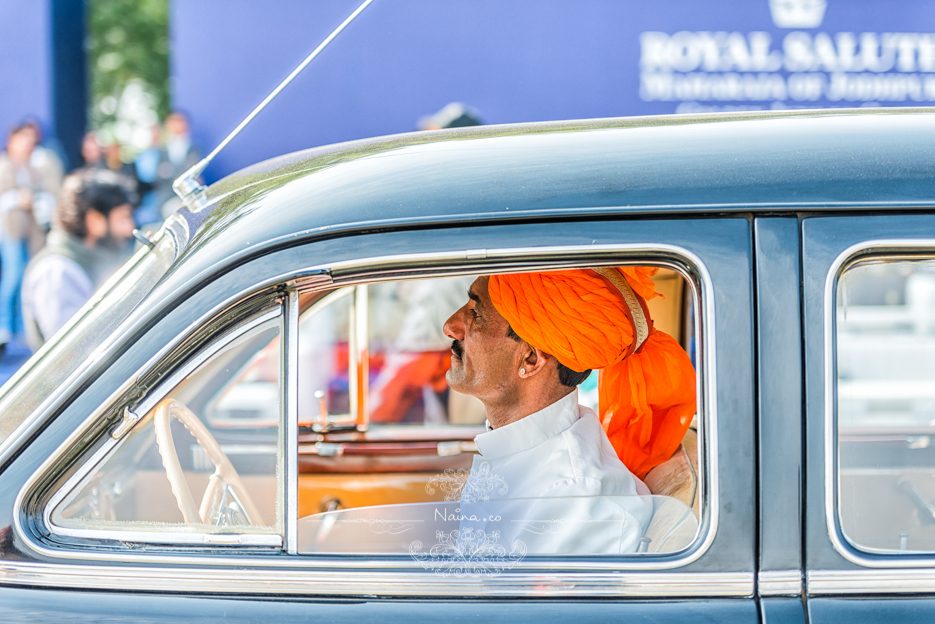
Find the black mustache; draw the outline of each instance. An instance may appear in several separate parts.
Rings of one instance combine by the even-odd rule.
[[[463,345],[459,340],[455,339],[452,343],[452,348],[451,346],[452,351],[458,359],[463,359],[464,350]]]

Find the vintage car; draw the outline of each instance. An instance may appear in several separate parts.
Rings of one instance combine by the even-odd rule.
[[[917,621],[935,619],[935,278],[935,112],[922,109],[864,109],[613,119],[481,127],[393,136],[308,150],[254,165],[196,194],[3,389],[0,395],[0,621],[399,620],[742,622]],[[498,505],[496,474],[469,498],[462,490],[485,421],[482,404],[446,386],[451,346],[440,325],[465,302],[472,275],[631,265],[657,267],[653,321],[679,341],[697,370],[695,423],[663,475],[645,479],[652,495]],[[581,538],[598,526],[637,522],[639,541],[604,550]],[[581,403],[597,405],[593,376],[578,390]]]

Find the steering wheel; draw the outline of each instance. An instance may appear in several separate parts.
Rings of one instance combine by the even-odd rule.
[[[212,435],[196,416],[182,403],[173,399],[165,399],[155,408],[154,423],[157,444],[170,485],[185,522],[191,524],[246,525],[263,526],[262,517],[235,469]],[[180,421],[203,448],[215,467],[215,471],[211,476],[200,506],[196,506],[179,461],[170,426],[173,417]]]

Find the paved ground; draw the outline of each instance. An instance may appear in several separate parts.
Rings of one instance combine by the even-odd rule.
[[[4,384],[30,356],[31,352],[25,344],[18,340],[15,340],[8,344],[5,352],[0,359],[0,384]]]

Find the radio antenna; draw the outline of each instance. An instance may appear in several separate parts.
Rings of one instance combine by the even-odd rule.
[[[173,190],[184,202],[190,198],[204,191],[204,187],[198,182],[197,178],[205,169],[217,154],[253,120],[313,59],[366,8],[374,1],[366,0],[352,13],[287,77],[208,155],[180,176],[173,184]]]

